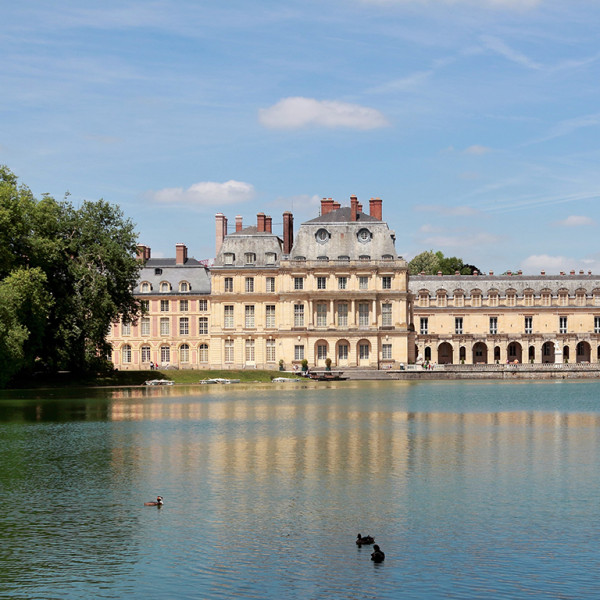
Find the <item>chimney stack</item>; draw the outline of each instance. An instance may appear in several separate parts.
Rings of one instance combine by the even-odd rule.
[[[283,250],[284,254],[289,255],[291,252],[293,241],[293,215],[290,211],[283,212]]]
[[[330,213],[334,208],[334,201],[330,198],[323,198],[321,201],[321,216]]]
[[[227,220],[223,213],[216,213],[216,237],[215,235],[216,242],[216,253],[217,255],[220,251],[224,238],[227,234]]]
[[[243,228],[243,220],[242,216],[238,215],[235,217],[236,221],[236,227],[235,231],[238,232],[240,232]]]
[[[265,219],[265,231],[269,233],[272,233],[272,217],[270,216],[266,216]]]
[[[178,243],[176,246],[176,265],[184,265],[187,260],[187,247],[182,243]]]
[[[358,201],[357,196],[354,195],[350,197],[351,203],[351,221],[355,222],[357,219],[358,205]]]
[[[257,228],[259,233],[264,232],[265,232],[265,214],[262,212],[257,214]]]
[[[137,248],[137,259],[145,263],[151,256],[151,250],[149,246],[143,245],[138,245]]]
[[[371,198],[369,202],[370,204],[370,216],[382,221],[382,200],[379,198]]]
[[[337,201],[333,201],[332,210],[337,210],[341,208],[341,204],[338,202]]]

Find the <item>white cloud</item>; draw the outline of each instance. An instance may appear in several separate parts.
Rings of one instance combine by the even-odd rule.
[[[483,155],[491,151],[491,148],[481,145],[472,145],[465,149],[464,152],[465,154],[474,155]]]
[[[160,190],[147,192],[146,196],[157,203],[202,206],[214,206],[246,202],[253,199],[255,194],[254,187],[248,183],[232,180],[224,182],[202,182],[196,183],[187,188],[165,188]]]
[[[317,126],[329,128],[347,128],[365,130],[383,127],[389,124],[381,112],[375,109],[354,104],[332,101],[320,101],[312,98],[296,97],[290,97],[281,100],[271,107],[259,110],[259,120],[262,125],[271,129],[297,129],[310,126]]]
[[[572,269],[578,272],[582,270],[586,273],[589,271],[596,273],[600,272],[600,257],[596,257],[575,259],[563,256],[554,256],[543,254],[541,255],[532,255],[523,260],[520,265],[524,272],[533,273],[544,271],[548,274],[557,274],[561,272],[569,273]]]
[[[556,224],[561,226],[570,227],[576,227],[595,224],[595,221],[591,218],[586,216],[570,215],[565,219],[557,222]]]
[[[485,46],[490,50],[515,63],[530,69],[539,70],[543,66],[528,58],[528,57],[505,44],[502,40],[491,36],[483,36],[481,39]]]

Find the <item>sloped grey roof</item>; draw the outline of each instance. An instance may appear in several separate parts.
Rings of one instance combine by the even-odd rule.
[[[226,267],[270,267],[272,268],[279,265],[280,258],[283,246],[283,242],[279,237],[272,233],[268,232],[258,232],[257,226],[249,226],[240,231],[229,234],[224,238],[221,248],[214,261],[213,268]],[[253,264],[246,264],[245,254],[252,253],[257,257]],[[233,263],[225,264],[225,254],[234,254]],[[271,261],[267,262],[267,253],[275,254],[275,261]]]
[[[381,260],[383,256],[396,259],[397,255],[394,244],[395,236],[386,223],[364,213],[358,213],[356,221],[351,221],[351,208],[344,207],[301,224],[297,234],[289,257],[295,259],[301,257],[307,260],[317,260],[322,257],[326,257],[330,260],[336,260],[342,257],[347,257],[351,260],[358,260],[363,256],[368,256],[373,260]],[[363,229],[369,233],[369,239],[365,241],[359,241],[359,233]],[[327,240],[319,240],[316,233],[325,230],[328,235]]]
[[[532,289],[537,296],[543,290],[549,290],[553,295],[557,295],[559,290],[567,290],[572,297],[578,289],[585,289],[589,295],[595,289],[600,289],[600,278],[596,275],[583,275],[539,275],[535,276],[521,275],[502,275],[498,276],[482,275],[445,275],[441,276],[431,275],[411,275],[409,279],[409,290],[416,295],[421,290],[427,290],[432,297],[438,290],[445,289],[449,297],[453,296],[455,290],[462,290],[467,296],[475,289],[480,290],[485,297],[490,291],[495,290],[502,296],[506,295],[507,290],[514,290],[518,296],[522,296],[525,290]]]
[[[179,294],[187,292],[179,292],[179,284],[184,281],[188,282],[191,289],[186,293],[193,294],[210,294],[211,289],[210,274],[207,268],[201,263],[195,259],[189,258],[184,265],[176,265],[176,258],[157,258],[148,260],[140,272],[139,283],[136,289],[136,294],[145,295],[140,292],[140,283],[147,282],[151,284],[151,294],[155,294],[160,293],[160,282],[169,282],[171,289],[170,294]]]

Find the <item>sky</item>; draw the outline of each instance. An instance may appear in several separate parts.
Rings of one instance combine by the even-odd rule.
[[[283,211],[292,210],[296,226],[319,215],[320,199],[327,196],[347,205],[355,194],[368,210],[369,197],[383,198],[383,217],[396,234],[396,251],[406,259],[431,249],[462,258],[484,272],[522,269],[525,274],[552,273],[574,269],[600,273],[600,2],[593,0],[261,0],[252,3],[245,0],[26,0],[3,3],[0,12],[0,158],[38,198],[47,193],[61,200],[67,193],[74,204],[102,198],[119,206],[136,225],[140,242],[152,247],[152,257],[173,257],[176,243],[186,243],[190,256],[208,260],[215,255],[215,213],[224,212],[233,231],[237,214],[246,225],[255,224],[258,211],[272,216],[274,232],[281,234]]]

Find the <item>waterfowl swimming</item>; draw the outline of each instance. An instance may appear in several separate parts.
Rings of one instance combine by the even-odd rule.
[[[377,563],[380,563],[384,561],[385,557],[385,555],[378,545],[373,545],[374,551],[371,555],[371,560]]]
[[[360,533],[358,533],[356,541],[356,544],[359,546],[365,545],[369,545],[374,543],[374,539],[373,537],[369,535],[362,537]]]
[[[147,506],[162,506],[163,504],[163,500],[162,496],[157,496],[157,500],[155,501],[149,502],[145,502],[144,505]]]

